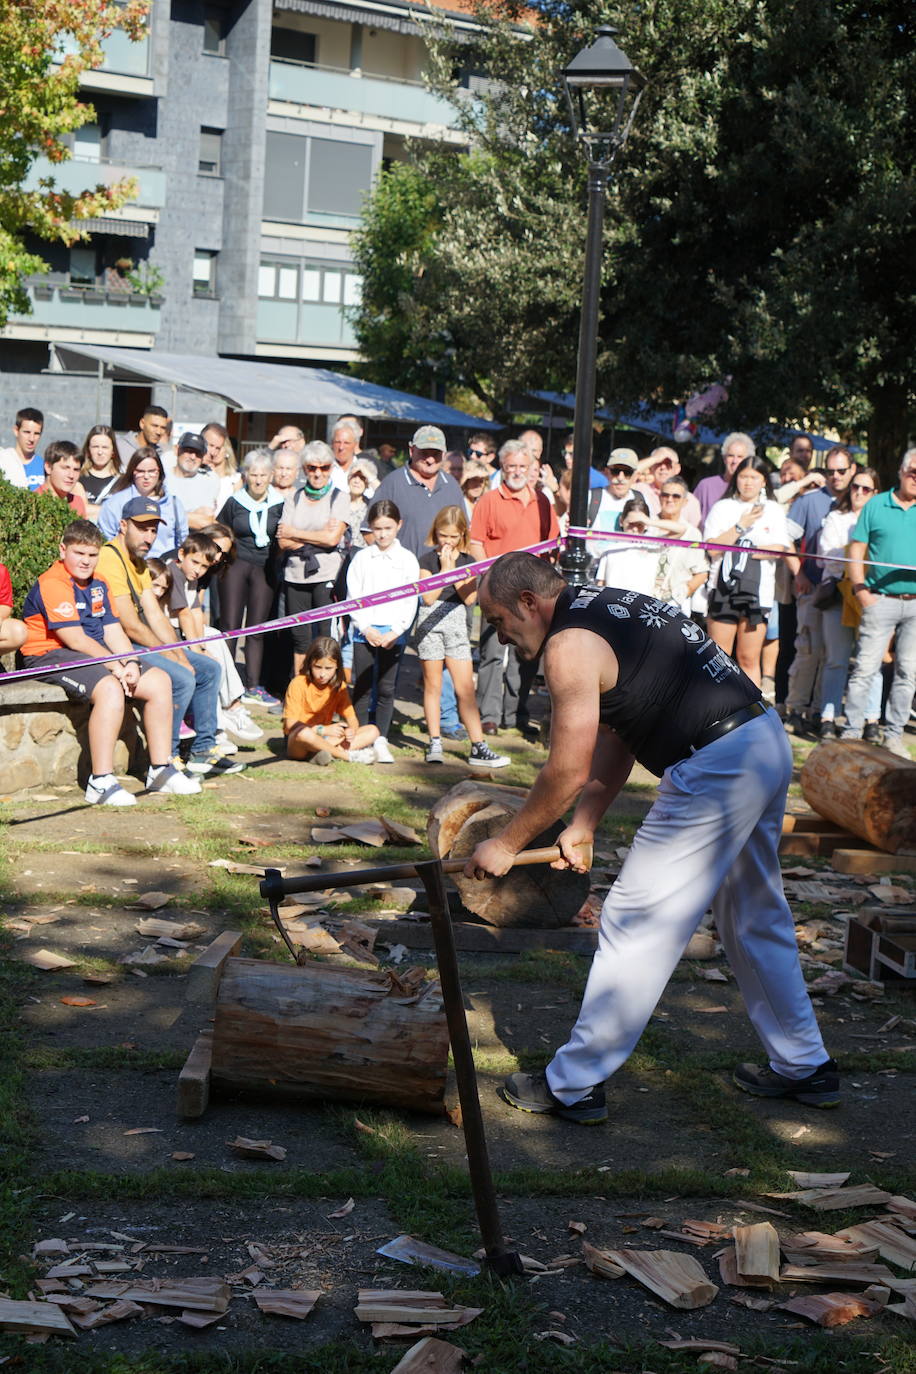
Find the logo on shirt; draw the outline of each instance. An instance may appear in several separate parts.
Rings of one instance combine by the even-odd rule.
[[[75,618],[77,613],[75,605],[71,602],[65,600],[60,603],[52,610],[51,614],[57,619],[63,620]]]
[[[630,610],[625,606],[610,602],[607,606],[608,613],[614,617],[620,619],[630,618]]]
[[[104,615],[104,589],[100,586],[93,586],[91,590],[91,597],[90,614],[94,617],[100,617]]]
[[[705,631],[693,621],[685,620],[679,627],[681,633],[688,642],[693,644],[697,644],[706,639]]]
[[[597,588],[581,591],[571,605],[569,610],[583,609],[588,607],[592,600],[600,594],[600,589]]]

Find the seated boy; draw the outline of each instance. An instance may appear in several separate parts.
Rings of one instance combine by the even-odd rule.
[[[0,654],[11,653],[21,647],[26,637],[26,628],[23,622],[12,617],[13,603],[13,594],[11,580],[6,566],[0,563]]]
[[[113,772],[114,748],[119,736],[127,697],[143,702],[143,718],[150,760],[147,790],[186,795],[200,791],[200,782],[184,775],[171,764],[169,750],[172,726],[171,682],[161,669],[143,667],[111,608],[105,584],[93,576],[104,536],[89,520],[76,519],[63,531],[59,560],[39,578],[28,593],[22,610],[27,634],[22,652],[25,666],[48,668],[41,677],[62,687],[71,701],[92,703],[88,730],[92,772],[85,793],[87,803],[120,806],[135,805],[135,797],[121,786]],[[79,667],[61,667],[84,658],[93,659],[110,653],[122,656],[110,662]]]

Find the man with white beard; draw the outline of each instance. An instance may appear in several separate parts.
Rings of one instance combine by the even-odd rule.
[[[528,478],[531,456],[528,446],[522,439],[506,441],[499,452],[501,479],[499,485],[485,493],[474,508],[470,529],[470,554],[475,561],[529,548],[533,545],[557,538],[558,526],[555,511],[542,492],[532,490]],[[477,693],[484,734],[497,734],[502,723],[527,735],[529,731],[527,698],[537,667],[536,661],[524,664],[524,676],[513,646],[506,649],[491,626],[485,624],[481,630]]]

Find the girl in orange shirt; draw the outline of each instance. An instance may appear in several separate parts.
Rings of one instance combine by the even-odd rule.
[[[307,760],[320,766],[329,765],[334,758],[367,765],[377,761],[373,745],[379,734],[375,725],[359,725],[346,685],[340,646],[332,637],[320,636],[313,640],[306,653],[301,672],[294,677],[287,690],[283,711],[283,726],[287,741],[287,756],[296,760]]]

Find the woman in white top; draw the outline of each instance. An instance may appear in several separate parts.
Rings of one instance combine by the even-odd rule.
[[[837,585],[837,603],[823,610],[822,616],[825,656],[821,687],[821,739],[837,739],[838,732],[835,722],[841,710],[856,634],[850,607]],[[880,488],[878,475],[873,467],[855,469],[853,478],[823,522],[819,540],[819,549],[822,554],[831,556],[831,561],[823,562],[821,586],[830,579],[841,580],[848,565],[838,560],[846,556],[851,532],[863,507]],[[879,670],[872,679],[867,706],[863,738],[874,743],[879,742],[882,689],[882,676]]]
[[[377,763],[394,763],[388,740],[394,705],[394,694],[398,669],[409,631],[417,612],[418,596],[415,589],[412,594],[351,612],[351,625],[354,649],[351,697],[360,725],[369,724],[374,688],[376,696],[375,724],[380,732],[374,746]],[[369,508],[366,519],[374,541],[354,555],[347,571],[347,598],[356,598],[419,582],[420,570],[417,558],[398,542],[397,535],[402,523],[400,511],[393,501],[381,499]]]
[[[599,560],[594,581],[601,587],[609,586],[654,596],[659,560],[659,545],[636,542],[630,543],[618,537]],[[648,505],[642,497],[637,495],[628,500],[620,515],[620,532],[643,536],[649,532],[650,516]]]
[[[330,606],[333,599],[334,583],[342,563],[341,544],[347,529],[349,497],[335,486],[332,476],[335,455],[323,441],[312,441],[303,450],[301,461],[305,482],[301,488],[286,491],[277,537],[278,547],[284,555],[283,576],[287,614],[297,615]],[[313,638],[330,636],[331,618],[322,619],[298,624],[292,627],[294,675],[302,672],[306,654]]]
[[[769,463],[754,455],[743,460],[734,471],[724,498],[714,504],[707,517],[703,535],[708,541],[747,546],[748,552],[728,552],[714,557],[708,581],[708,609],[707,630],[712,640],[733,655],[740,668],[759,686],[761,682],[761,655],[769,613],[774,601],[776,560],[766,554],[793,551],[783,508],[772,497]]]

